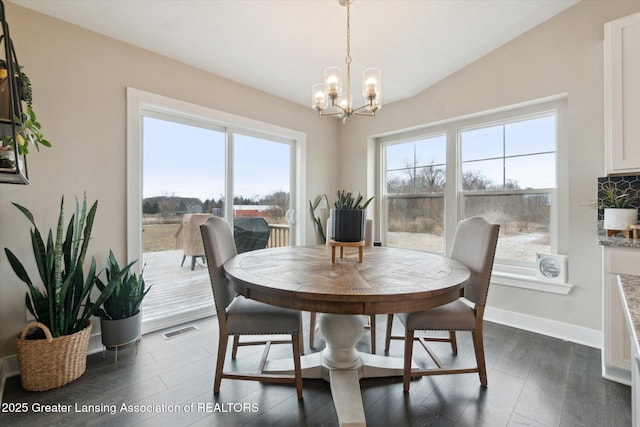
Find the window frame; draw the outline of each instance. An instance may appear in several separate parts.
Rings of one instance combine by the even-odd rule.
[[[554,113],[556,117],[555,171],[556,177],[554,189],[523,190],[524,193],[551,193],[550,232],[550,252],[556,254],[566,253],[568,246],[568,219],[567,214],[569,206],[568,175],[567,120],[566,107],[568,95],[565,93],[454,118],[370,137],[376,147],[377,167],[375,172],[377,196],[381,202],[376,211],[380,218],[378,229],[383,245],[387,245],[386,180],[386,168],[384,156],[384,147],[390,143],[401,143],[444,132],[447,139],[447,152],[444,224],[445,235],[444,254],[450,254],[458,222],[463,219],[464,206],[461,202],[463,195],[461,191],[462,175],[459,129],[468,129],[488,126],[493,123],[506,123],[521,120],[528,117],[534,118]],[[535,278],[535,263],[512,260],[495,260],[493,277],[503,276],[508,278],[498,281],[500,284],[555,293],[566,294],[573,286],[569,284],[547,284]],[[506,193],[513,194],[513,190],[507,190]]]
[[[457,171],[457,195],[458,221],[464,219],[465,205],[465,197],[486,196],[541,194],[549,194],[551,198],[551,207],[549,228],[550,232],[550,253],[557,253],[557,230],[552,227],[554,223],[554,211],[556,212],[558,179],[557,173],[558,169],[558,162],[559,114],[558,109],[549,109],[529,114],[515,115],[505,119],[478,123],[468,126],[457,127],[456,131]],[[553,152],[555,156],[555,187],[528,189],[507,189],[483,190],[463,190],[463,186],[462,133],[466,131],[506,125],[551,116],[555,117],[555,147]],[[535,269],[535,261],[528,261],[495,257],[494,263],[500,266],[510,266]],[[542,151],[519,156],[543,154],[552,153],[549,151]],[[507,156],[503,151],[503,156],[495,159],[505,159],[512,156]]]
[[[294,211],[296,216],[291,229],[291,244],[296,245],[306,241],[305,228],[302,214],[306,208],[306,133],[243,117],[136,89],[127,86],[127,202],[127,259],[131,261],[142,258],[142,214],[139,202],[142,198],[142,135],[143,129],[142,124],[143,116],[211,129],[225,131],[225,163],[227,167],[225,181],[225,193],[233,196],[233,134],[240,134],[268,139],[280,143],[286,142],[291,144],[290,208]],[[225,203],[225,218],[233,219],[233,204]]]

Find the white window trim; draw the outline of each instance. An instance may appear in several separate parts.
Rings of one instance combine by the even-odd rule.
[[[142,215],[139,204],[142,194],[142,115],[165,118],[169,117],[176,122],[214,129],[226,129],[247,135],[260,136],[268,136],[271,140],[292,141],[296,148],[292,152],[292,166],[295,172],[291,177],[291,207],[297,212],[295,216],[297,219],[292,226],[293,244],[299,244],[306,241],[306,217],[305,213],[306,187],[306,134],[298,131],[220,111],[132,88],[128,86],[126,91],[127,103],[127,258],[131,261],[142,257],[142,241],[141,237]],[[226,141],[226,155],[231,156],[230,141]],[[229,176],[227,171],[226,186],[231,185]]]
[[[568,170],[559,166],[568,164],[568,156],[566,126],[566,94],[560,94],[541,99],[452,119],[370,138],[376,144],[377,162],[377,194],[381,202],[377,208],[381,219],[379,229],[383,243],[387,243],[385,227],[387,216],[384,200],[386,193],[384,147],[391,142],[404,142],[444,132],[447,136],[447,157],[444,223],[445,232],[444,253],[449,254],[455,232],[455,226],[462,216],[461,205],[462,191],[458,188],[460,180],[460,144],[457,131],[496,122],[503,123],[529,116],[534,117],[554,110],[557,115],[556,156],[556,188],[551,190],[552,204],[550,216],[551,242],[552,253],[563,253],[568,246],[566,219],[560,219],[560,213],[568,209]],[[495,263],[491,280],[494,284],[566,295],[574,288],[571,283],[561,284],[548,282],[535,276],[535,266],[520,264],[516,262],[508,264]],[[566,226],[561,228],[560,221]]]

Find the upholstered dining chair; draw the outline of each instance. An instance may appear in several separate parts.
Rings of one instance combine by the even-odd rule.
[[[298,397],[302,399],[302,384],[300,355],[303,348],[302,333],[302,317],[299,311],[276,307],[237,295],[230,285],[223,271],[223,263],[237,254],[230,224],[224,219],[213,216],[200,226],[214,298],[219,326],[219,339],[214,384],[214,394],[219,392],[222,378],[284,383],[295,383]],[[232,358],[235,359],[239,346],[254,345],[264,345],[265,347],[257,373],[228,372],[223,370],[229,336],[233,336]],[[271,344],[291,344],[293,352],[294,376],[262,374]],[[290,335],[290,340],[240,342],[240,335]]]
[[[385,350],[389,349],[391,339],[404,339],[404,364],[403,381],[404,391],[408,393],[411,378],[428,375],[468,373],[478,373],[482,387],[487,387],[487,378],[483,339],[483,318],[500,225],[488,223],[483,217],[471,217],[460,222],[456,231],[451,258],[460,262],[469,268],[471,273],[469,282],[464,289],[462,297],[445,305],[418,312],[395,314],[405,326],[405,336],[391,336],[393,314],[388,315],[385,345]],[[476,368],[445,368],[433,351],[427,346],[426,341],[450,342],[453,354],[457,355],[456,331],[471,331],[476,359]],[[411,370],[414,341],[419,341],[438,368]],[[415,336],[415,331],[449,331],[449,337],[439,337],[435,338]]]
[[[370,350],[372,354],[376,354],[376,318],[374,314],[369,316],[369,324],[364,327],[370,330]],[[314,348],[315,344],[315,334],[317,327],[317,312],[310,312],[310,317],[309,344],[310,348]],[[373,219],[365,219],[365,246],[373,246]],[[329,231],[331,228],[331,219],[327,219],[327,243],[330,238]]]

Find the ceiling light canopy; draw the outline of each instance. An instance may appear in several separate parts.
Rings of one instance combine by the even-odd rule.
[[[312,85],[312,106],[322,116],[335,116],[343,119],[343,124],[351,115],[360,115],[374,117],[376,113],[381,107],[381,75],[380,70],[371,68],[364,70],[362,81],[362,94],[365,100],[365,104],[359,107],[353,107],[353,98],[351,92],[351,63],[352,59],[350,55],[350,5],[356,0],[338,0],[339,4],[347,8],[347,45],[345,62],[347,67],[346,86],[346,91],[343,95],[343,76],[342,69],[338,67],[328,67],[324,73],[324,83]]]

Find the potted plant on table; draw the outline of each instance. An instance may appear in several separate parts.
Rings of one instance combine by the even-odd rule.
[[[141,313],[140,309],[143,299],[152,287],[146,288],[142,273],[138,275],[130,270],[135,261],[121,269],[114,254],[110,251],[105,270],[107,282],[106,284],[101,279],[97,279],[97,286],[100,291],[105,292],[112,281],[117,283],[108,297],[104,301],[101,308],[97,308],[97,314],[100,318],[102,343],[106,349],[116,349],[116,363],[118,347],[137,341],[140,336]]]
[[[359,193],[356,199],[351,192],[342,191],[338,190],[334,208],[330,210],[331,228],[332,228],[330,236],[333,240],[341,242],[358,242],[364,240],[365,229],[366,209],[375,196],[372,196],[365,201],[363,196]]]
[[[97,200],[87,212],[86,195],[80,208],[77,199],[75,212],[64,231],[64,197],[61,202],[55,234],[50,229],[45,242],[30,210],[18,204],[13,203],[27,218],[33,226],[30,233],[33,253],[42,285],[38,287],[32,281],[22,263],[10,249],[4,249],[14,273],[29,287],[25,299],[28,310],[37,320],[28,324],[21,333],[16,336],[16,351],[19,363],[23,388],[32,391],[42,391],[62,386],[80,377],[86,369],[86,358],[92,325],[90,318],[118,283],[120,276],[113,277],[93,302],[90,295],[97,282],[95,258],[91,258],[89,270],[85,273],[84,264],[97,206]]]
[[[615,184],[609,181],[602,186],[602,197],[598,203],[598,207],[604,209],[603,229],[613,231],[626,231],[630,229],[630,225],[636,224],[638,219],[638,209],[634,205],[638,198],[637,193],[629,188],[622,189],[618,189]]]

